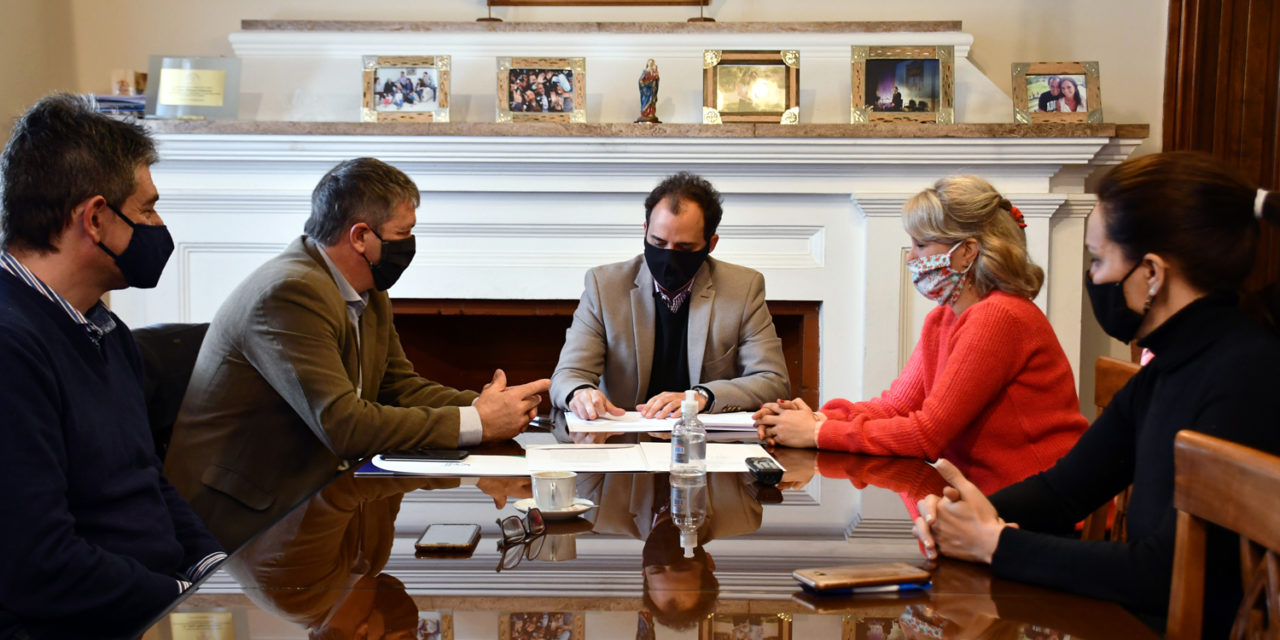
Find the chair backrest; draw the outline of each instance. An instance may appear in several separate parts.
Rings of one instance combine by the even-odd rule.
[[[164,460],[171,434],[203,340],[209,326],[207,323],[193,324],[156,324],[132,331],[143,360],[145,376],[144,389],[148,407],[148,415],[157,455]]]
[[[1125,519],[1130,489],[1126,489],[1112,501],[1102,506],[1086,518],[1082,526],[1081,537],[1085,540],[1107,540],[1121,541],[1126,538]],[[1114,396],[1142,367],[1138,364],[1102,355],[1095,361],[1095,385],[1094,398],[1099,416],[1110,403]],[[1108,519],[1112,522],[1108,528]]]
[[[1095,365],[1095,389],[1094,394],[1095,404],[1100,414],[1109,405],[1114,396],[1141,368],[1139,364],[1110,357],[1102,356],[1097,359]]]
[[[1197,432],[1183,430],[1175,437],[1175,462],[1176,468],[1174,505],[1178,509],[1176,543],[1166,634],[1173,640],[1201,637],[1205,589],[1206,524],[1212,523],[1236,532],[1241,538],[1244,597],[1232,637],[1277,637],[1280,633],[1280,563],[1276,560],[1280,546],[1280,457]],[[1250,633],[1246,627],[1261,624],[1263,616],[1252,614],[1260,599],[1265,599],[1266,618],[1270,621],[1270,632]]]

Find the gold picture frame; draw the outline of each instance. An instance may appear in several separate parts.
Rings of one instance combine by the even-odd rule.
[[[363,75],[363,104],[361,121],[368,122],[401,121],[426,122],[449,122],[451,57],[447,55],[425,56],[369,56],[362,57]]]
[[[511,57],[498,57],[496,93],[497,107],[497,122],[513,122],[530,121],[586,123],[585,58]]]
[[[567,630],[570,640],[585,640],[585,612],[552,611],[520,612],[505,612],[500,614],[498,640],[529,640],[547,637],[555,638]]]
[[[851,123],[888,122],[933,122],[947,124],[954,122],[954,47],[949,45],[933,46],[851,46]]]
[[[1015,121],[1023,125],[1037,122],[1056,122],[1103,123],[1102,95],[1098,62],[1094,61],[1078,62],[1054,62],[1012,63],[1012,81]],[[1065,85],[1069,82],[1074,88],[1075,100],[1069,99]],[[1061,88],[1054,94],[1054,84],[1058,84]]]
[[[771,640],[792,640],[792,615],[788,613],[766,614],[730,614],[716,612],[699,621],[698,640],[730,640],[741,637],[759,637]]]
[[[704,50],[703,124],[718,124],[732,122],[756,122],[786,124],[799,124],[799,76],[800,58],[798,50],[762,50],[740,51]]]
[[[425,640],[454,640],[453,616],[451,610],[419,610],[418,615],[418,624],[415,637]]]

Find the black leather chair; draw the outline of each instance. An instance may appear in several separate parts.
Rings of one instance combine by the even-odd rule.
[[[144,390],[148,408],[148,416],[157,454],[160,459],[164,459],[176,419],[185,393],[204,337],[209,327],[208,323],[188,324],[175,323],[153,325],[132,330],[141,354],[145,372]]]

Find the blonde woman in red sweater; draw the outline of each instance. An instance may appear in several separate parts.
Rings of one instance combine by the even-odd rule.
[[[1080,412],[1072,371],[1045,314],[1032,301],[1043,284],[1043,270],[1028,259],[1021,214],[986,181],[972,176],[945,178],[910,199],[904,207],[904,226],[914,242],[907,264],[919,292],[940,305],[926,317],[920,340],[901,374],[880,397],[858,402],[835,398],[814,413],[801,399],[765,404],[755,416],[760,438],[771,444],[841,450],[860,453],[952,460],[983,492],[988,494],[1050,467],[1073,446],[1088,424]]]

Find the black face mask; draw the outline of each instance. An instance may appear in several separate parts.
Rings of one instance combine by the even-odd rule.
[[[709,242],[703,249],[696,251],[682,251],[659,248],[650,244],[645,240],[644,245],[644,257],[649,270],[656,282],[667,292],[678,291],[692,280],[709,255]]]
[[[370,229],[382,243],[381,250],[381,258],[377,264],[369,262],[367,256],[365,260],[369,264],[376,290],[385,291],[393,286],[410,264],[416,252],[416,242],[414,236],[392,241],[383,240],[377,232]]]
[[[112,258],[124,277],[127,284],[132,287],[147,289],[155,287],[174,248],[173,240],[165,225],[150,225],[136,224],[114,207],[108,204],[108,208],[133,229],[132,236],[124,251],[119,254],[114,253],[101,242],[97,245]]]
[[[1138,262],[1120,281],[1112,283],[1095,284],[1086,270],[1084,285],[1090,299],[1095,318],[1106,334],[1122,342],[1127,343],[1133,340],[1145,315],[1134,311],[1128,307],[1124,293],[1123,285],[1142,263]]]

